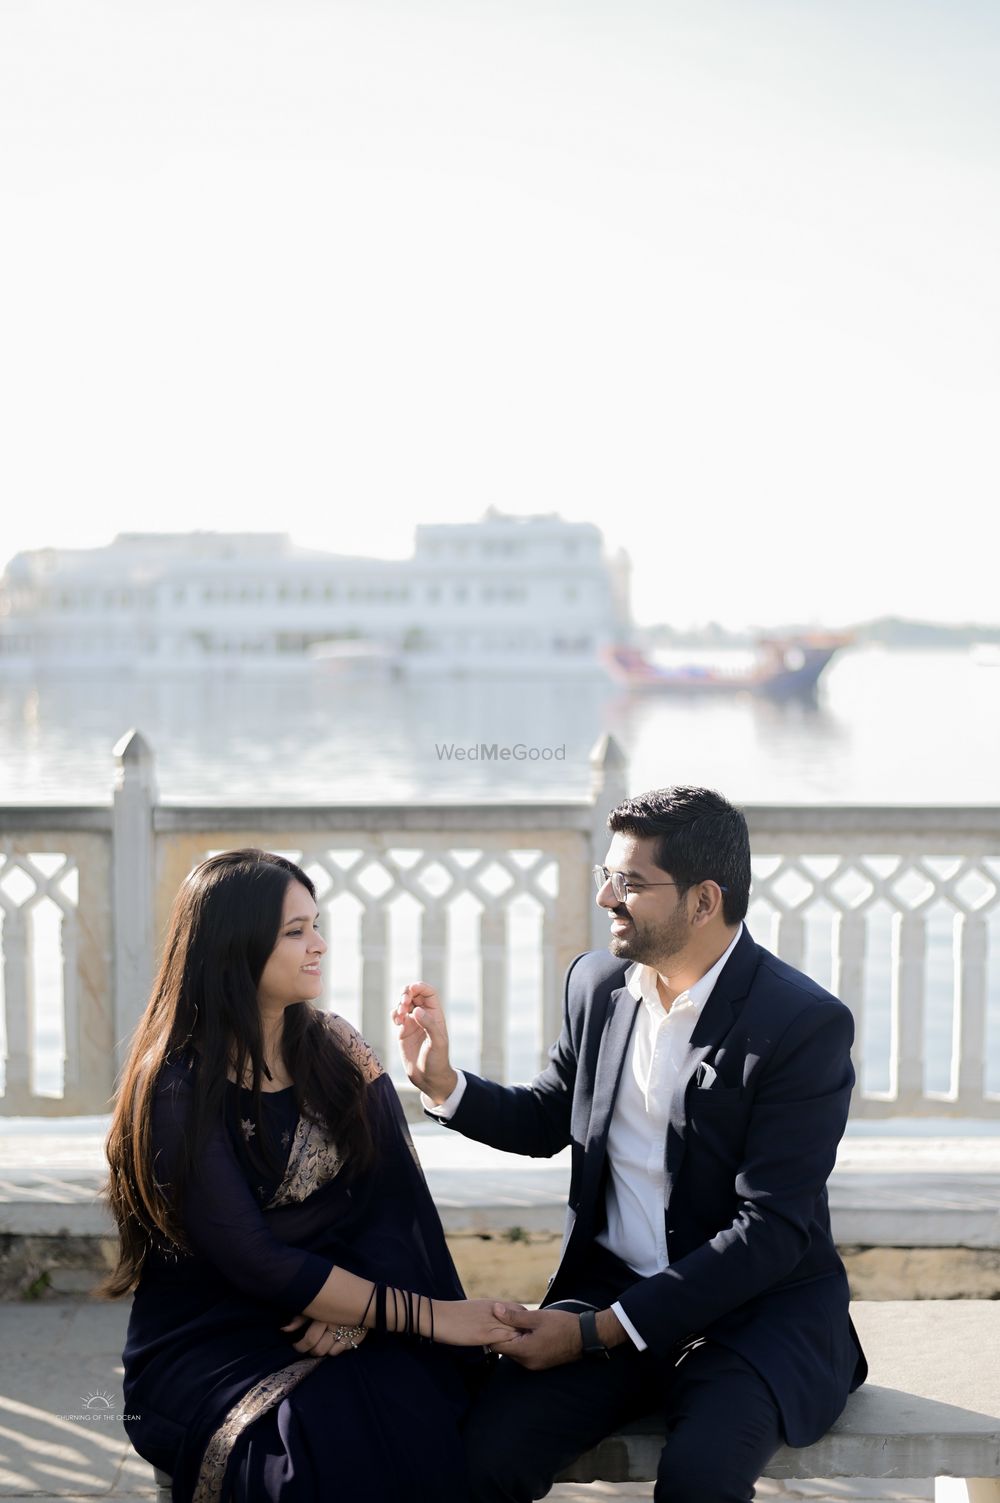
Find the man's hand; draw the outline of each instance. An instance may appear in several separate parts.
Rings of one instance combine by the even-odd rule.
[[[397,1029],[397,1038],[405,1070],[411,1083],[438,1105],[450,1095],[458,1082],[457,1074],[450,1064],[447,1027],[439,996],[434,989],[423,983],[414,983],[404,989],[392,1016]]]
[[[578,1360],[583,1353],[578,1316],[567,1311],[542,1309],[534,1311],[522,1310],[514,1305],[494,1304],[494,1313],[500,1321],[522,1333],[518,1339],[499,1348],[505,1356],[530,1370],[541,1370]]]
[[[531,1311],[517,1305],[496,1303],[493,1308],[497,1318],[521,1333],[518,1339],[498,1348],[503,1354],[529,1370],[540,1370],[578,1360],[582,1357],[582,1341],[578,1314],[554,1308]],[[599,1338],[608,1349],[628,1341],[628,1335],[613,1311],[607,1308],[596,1313],[596,1327]]]

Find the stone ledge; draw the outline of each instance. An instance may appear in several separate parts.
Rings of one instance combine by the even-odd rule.
[[[1000,1250],[953,1247],[927,1248],[841,1247],[853,1298],[870,1301],[909,1300],[1000,1300]],[[516,1224],[500,1230],[450,1233],[447,1242],[469,1297],[498,1297],[532,1302],[540,1299],[557,1261],[562,1238],[558,1233],[533,1231]],[[116,1245],[113,1236],[42,1235],[0,1236],[0,1299],[53,1298],[62,1295],[87,1296],[113,1263]]]
[[[807,1448],[782,1447],[765,1470],[768,1477],[780,1479],[824,1477],[912,1478],[917,1477],[1000,1477],[1000,1302],[931,1302],[854,1303],[851,1311],[870,1362],[870,1380],[849,1399],[844,1412],[826,1436]],[[645,1481],[654,1477],[662,1440],[662,1426],[652,1417],[625,1427],[586,1454],[564,1474],[566,1480],[586,1482],[598,1476],[609,1482]]]

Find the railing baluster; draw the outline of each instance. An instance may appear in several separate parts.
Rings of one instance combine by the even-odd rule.
[[[381,902],[365,903],[361,918],[362,981],[362,1035],[375,1051],[385,1068],[390,1068],[387,1055],[388,1041],[388,1013],[387,910]]]
[[[548,1049],[557,1039],[561,1031],[563,1019],[563,976],[558,957],[556,913],[547,905],[542,916],[541,1018],[542,1022],[542,1036],[540,1044],[539,1068],[544,1068],[548,1062]]]
[[[916,1111],[924,1097],[924,1020],[925,998],[926,922],[921,915],[907,912],[895,915],[893,924],[892,981],[892,1038],[894,1095],[896,1112],[904,1114]]]
[[[866,920],[863,913],[838,913],[835,920],[833,938],[833,967],[831,988],[834,994],[850,1008],[855,1022],[855,1037],[852,1053],[857,1080],[855,1099],[860,1097],[864,1063],[864,981],[866,938]]]
[[[80,1020],[79,995],[78,927],[75,912],[67,910],[60,905],[60,934],[61,942],[64,1052],[62,1064],[63,1093],[67,1098],[75,1094],[80,1082]]]
[[[777,952],[786,963],[797,968],[801,968],[804,960],[805,946],[805,920],[800,911],[781,913],[778,927]]]
[[[481,1019],[481,1071],[490,1080],[505,1081],[507,1074],[507,1012],[508,1002],[507,907],[499,902],[493,902],[485,906],[480,916],[480,949],[482,1014]]]
[[[420,979],[442,992],[446,977],[447,943],[447,920],[445,907],[437,901],[427,898],[420,919]]]
[[[78,893],[73,912],[73,930],[77,964],[75,992],[76,1021],[67,1017],[67,1042],[75,1026],[77,1087],[76,1104],[65,1108],[85,1115],[108,1112],[115,1088],[114,999],[110,978],[111,958],[113,951],[113,916],[110,911],[111,873],[111,842],[93,834],[74,842],[73,851],[78,878]]]
[[[31,1092],[31,1072],[30,1041],[33,1029],[34,1002],[32,969],[29,963],[30,914],[20,907],[5,910],[3,929],[5,1020],[7,1049],[6,1062],[5,1109],[10,1114],[24,1109]]]
[[[968,1116],[978,1116],[982,1110],[985,1084],[988,928],[986,919],[979,914],[965,913],[957,921],[955,976],[955,1037],[954,1056],[958,1056],[953,1071],[958,1107]]]

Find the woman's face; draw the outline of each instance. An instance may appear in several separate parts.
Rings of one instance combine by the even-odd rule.
[[[262,1008],[271,1010],[319,997],[322,988],[321,959],[327,947],[317,928],[318,908],[307,890],[299,881],[292,880],[286,889],[278,938],[262,972],[258,988],[258,1002]]]

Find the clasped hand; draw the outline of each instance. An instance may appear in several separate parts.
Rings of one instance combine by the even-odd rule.
[[[467,1347],[481,1346],[504,1352],[522,1339],[522,1332],[534,1318],[531,1312],[515,1302],[497,1302],[481,1298],[464,1300],[435,1301],[433,1339],[445,1345]],[[293,1344],[295,1350],[311,1357],[335,1356],[357,1347],[367,1334],[365,1328],[327,1323],[301,1314],[281,1328],[296,1337]],[[423,1335],[430,1336],[430,1329],[422,1325]]]
[[[537,1370],[576,1360],[581,1354],[582,1347],[578,1318],[569,1312],[557,1310],[530,1310],[518,1302],[469,1299],[457,1301],[435,1301],[435,1340],[448,1345],[463,1346],[482,1346],[510,1358],[526,1368]]]
[[[568,1311],[551,1309],[528,1310],[521,1305],[497,1302],[492,1306],[495,1317],[515,1334],[502,1344],[495,1341],[491,1344],[505,1356],[529,1370],[541,1370],[575,1361],[582,1355],[582,1343],[578,1317]]]

